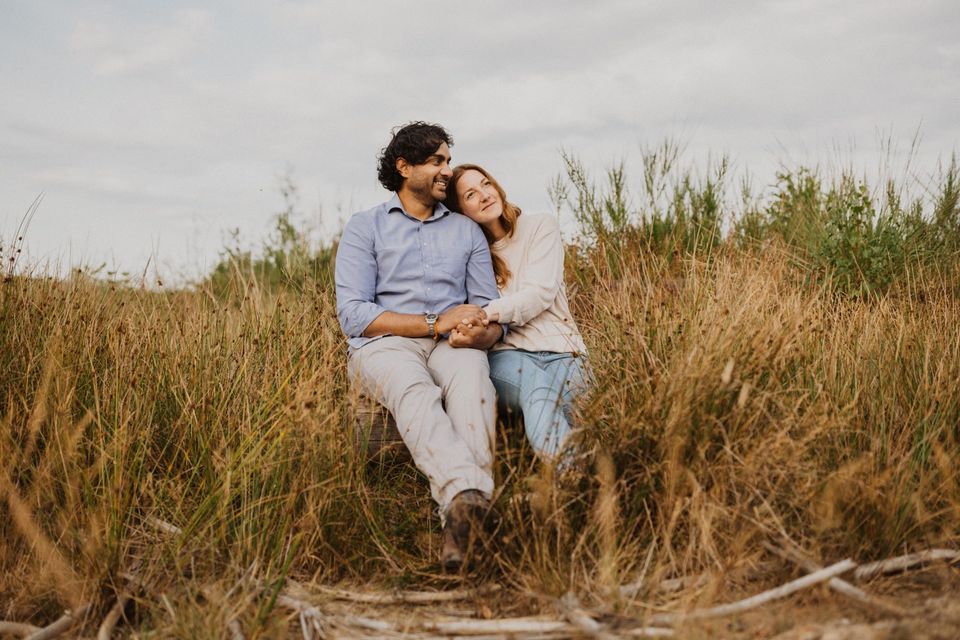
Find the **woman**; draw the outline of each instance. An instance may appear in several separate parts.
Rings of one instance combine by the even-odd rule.
[[[493,177],[479,165],[465,164],[455,168],[447,189],[447,206],[466,215],[481,226],[490,245],[495,275],[501,298],[491,302],[484,308],[488,321],[509,324],[509,329],[502,342],[494,346],[489,355],[491,378],[497,390],[501,412],[522,412],[527,439],[540,457],[556,462],[571,431],[570,409],[573,400],[586,386],[585,344],[570,313],[563,277],[564,252],[557,219],[549,214],[521,215],[521,210],[508,201],[504,191]]]

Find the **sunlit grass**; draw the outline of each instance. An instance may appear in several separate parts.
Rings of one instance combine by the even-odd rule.
[[[653,228],[626,215],[615,234],[606,232],[599,206],[591,238],[569,253],[568,280],[575,315],[587,341],[596,385],[579,410],[585,473],[557,482],[532,458],[518,434],[501,429],[497,472],[505,521],[497,557],[478,568],[478,579],[491,577],[527,591],[560,594],[570,589],[615,601],[617,584],[635,579],[642,567],[651,577],[723,571],[760,559],[763,540],[785,533],[825,558],[869,558],[930,544],[956,544],[960,523],[956,427],[960,422],[960,311],[952,238],[942,234],[936,259],[905,261],[890,280],[836,282],[827,267],[810,267],[813,254],[769,230],[760,244],[693,228],[664,213]],[[148,291],[76,275],[66,281],[16,275],[0,289],[0,617],[50,621],[65,607],[92,601],[105,612],[129,572],[149,586],[137,607],[137,624],[171,636],[216,635],[235,616],[267,636],[278,628],[271,597],[287,578],[436,586],[450,582],[438,572],[439,528],[424,480],[409,466],[367,468],[354,453],[343,338],[336,323],[329,273],[298,275],[292,286],[265,286],[250,265],[227,264],[216,280],[189,290]],[[179,527],[181,536],[158,531],[153,518]]]

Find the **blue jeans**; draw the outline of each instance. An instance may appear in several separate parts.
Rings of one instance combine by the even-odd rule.
[[[557,352],[534,352],[513,349],[489,352],[490,376],[498,395],[498,403],[502,415],[522,413],[527,439],[537,454],[545,458],[555,461],[571,431],[571,406],[573,401],[587,386],[586,364],[583,356]]]

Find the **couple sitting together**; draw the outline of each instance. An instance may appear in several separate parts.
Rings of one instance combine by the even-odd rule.
[[[395,195],[385,203],[350,217],[338,246],[335,272],[338,319],[349,343],[348,368],[351,380],[390,411],[417,468],[426,475],[443,521],[442,566],[449,571],[459,570],[473,538],[490,518],[494,481],[492,473],[496,410],[522,414],[527,438],[538,456],[553,464],[562,456],[570,429],[571,400],[585,387],[585,346],[569,310],[563,278],[564,253],[557,220],[549,215],[522,215],[493,177],[476,164],[451,167],[451,136],[439,126],[416,121],[397,130],[379,158],[378,180]]]

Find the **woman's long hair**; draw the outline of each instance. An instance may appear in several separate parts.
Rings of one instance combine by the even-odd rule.
[[[508,201],[504,190],[492,175],[479,165],[471,164],[460,164],[453,169],[453,174],[448,183],[447,194],[444,204],[450,209],[458,212],[462,212],[457,189],[458,181],[467,170],[474,170],[482,174],[491,184],[497,192],[503,204],[503,211],[500,217],[501,223],[507,233],[506,237],[512,237],[515,231],[517,220],[521,213],[521,209]],[[497,286],[502,288],[512,275],[503,259],[491,250],[491,254]],[[489,244],[493,244],[496,240],[481,226]]]

